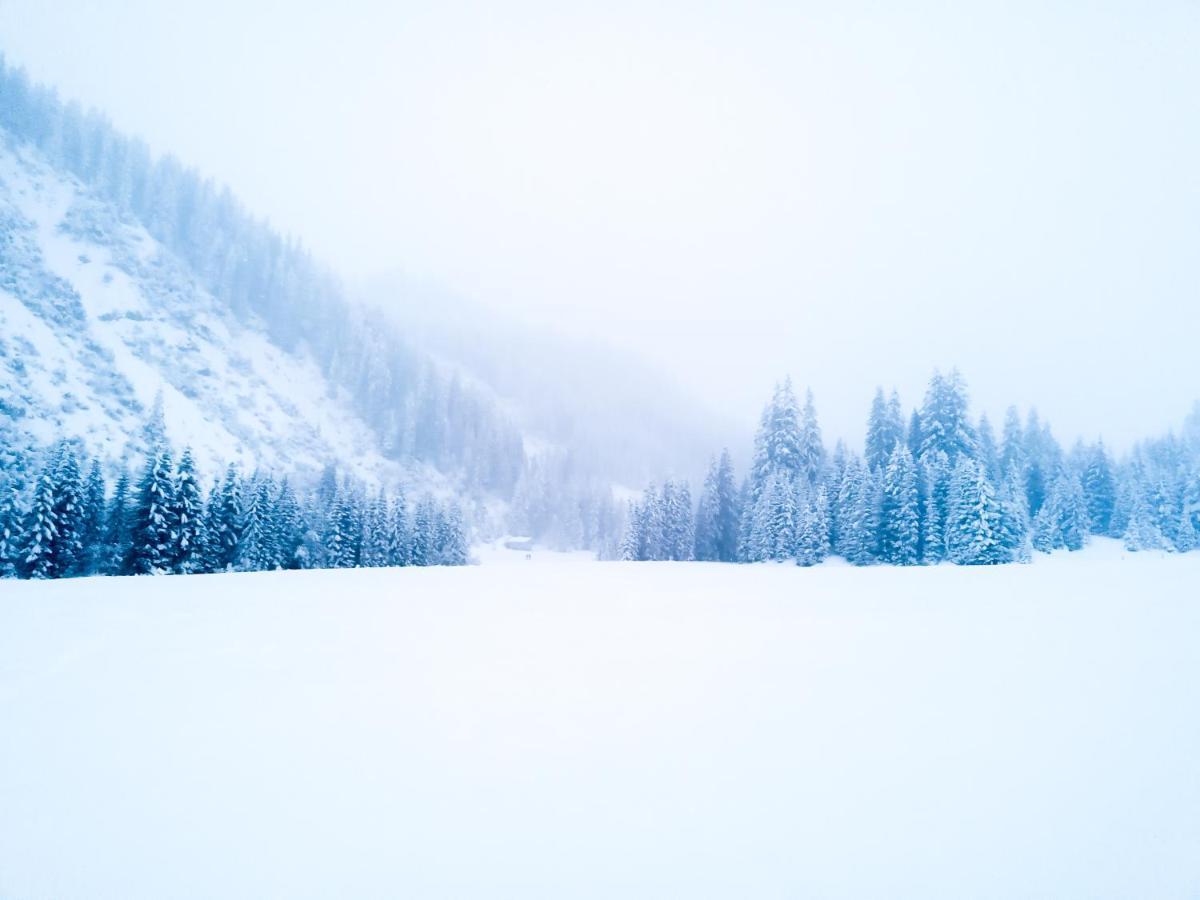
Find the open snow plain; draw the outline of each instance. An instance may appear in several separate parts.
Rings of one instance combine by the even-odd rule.
[[[580,562],[569,558],[490,553],[480,567],[0,583],[0,896],[10,898],[329,897],[732,897],[1196,897],[1200,882],[1200,556],[1130,555],[1104,542],[1081,553],[996,569],[913,569]]]

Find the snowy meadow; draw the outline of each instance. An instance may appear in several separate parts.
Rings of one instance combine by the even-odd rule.
[[[4,583],[0,619],[0,895],[15,897],[409,896],[416,897],[839,897],[1190,896],[1200,881],[1200,718],[1200,664],[1194,646],[1200,623],[1200,554],[1131,553],[1103,538],[1079,553],[1058,552],[1027,566],[922,568],[595,562],[573,555],[484,550],[482,566],[231,574],[171,578],[116,578]]]

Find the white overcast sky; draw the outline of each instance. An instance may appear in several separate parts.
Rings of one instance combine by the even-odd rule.
[[[622,3],[295,2],[126,0],[0,0],[0,49],[65,95],[104,109],[116,124],[230,184],[252,209],[297,234],[352,281],[396,267],[520,316],[630,347],[653,358],[724,413],[751,422],[778,374],[813,385],[827,433],[858,440],[874,384],[899,385],[907,404],[915,401],[932,366],[961,366],[977,405],[997,416],[1008,402],[1036,403],[1063,439],[1100,432],[1122,447],[1135,435],[1176,426],[1200,392],[1200,9],[1197,3]]]

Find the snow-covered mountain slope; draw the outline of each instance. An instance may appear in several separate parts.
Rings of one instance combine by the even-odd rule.
[[[0,132],[0,428],[18,443],[31,438],[42,445],[62,437],[81,438],[90,450],[109,460],[141,452],[140,435],[159,390],[168,434],[175,445],[190,444],[206,469],[226,462],[311,473],[332,460],[371,480],[401,478],[402,466],[384,457],[377,433],[351,411],[352,405],[322,374],[310,356],[283,351],[253,318],[241,318],[204,288],[186,265],[127,215],[123,216],[74,177],[52,168],[37,151],[8,142]]]

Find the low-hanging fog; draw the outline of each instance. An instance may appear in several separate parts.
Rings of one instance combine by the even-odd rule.
[[[777,376],[786,373],[814,389],[826,435],[859,440],[874,385],[897,386],[908,405],[917,401],[931,367],[958,365],[994,423],[1008,403],[1036,404],[1063,441],[1101,433],[1116,446],[1176,426],[1199,394],[1200,138],[1200,9],[1193,4],[926,4],[901,16],[875,4],[555,4],[209,2],[187,6],[135,0],[113,7],[77,0],[3,0],[0,27],[8,59],[149,141],[232,186],[250,208],[299,236],[355,286],[397,270],[556,332],[598,339],[644,356],[719,415],[750,427]]]

